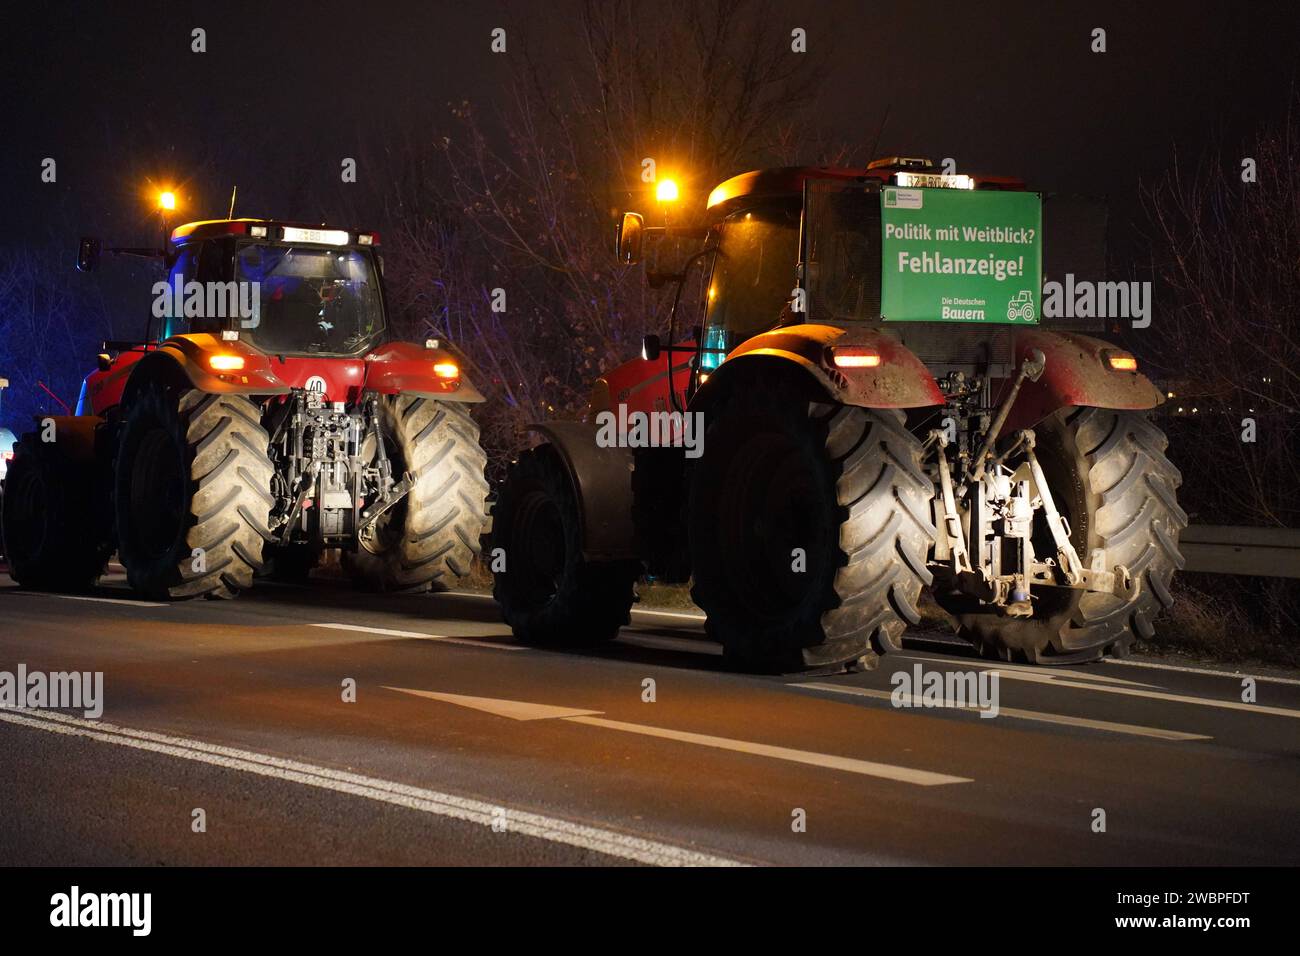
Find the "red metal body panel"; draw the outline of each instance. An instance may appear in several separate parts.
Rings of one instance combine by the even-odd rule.
[[[656,360],[633,359],[618,366],[597,379],[591,403],[592,414],[607,410],[615,410],[619,404],[626,405],[629,412],[671,411],[674,407],[670,399],[668,370],[670,358],[673,364],[673,381],[679,402],[684,407],[691,374],[689,361],[692,354],[685,352],[669,352],[664,350]],[[679,343],[681,347],[694,350],[694,342],[687,341]]]
[[[927,407],[944,404],[943,394],[926,366],[891,334],[879,329],[801,324],[762,333],[736,347],[692,399],[691,408],[709,401],[712,393],[741,363],[764,357],[790,362],[806,370],[835,401],[866,407],[883,408]],[[626,405],[629,412],[671,411],[668,384],[668,361],[671,354],[675,371],[673,381],[682,403],[690,377],[687,352],[663,353],[654,361],[635,359],[620,365],[596,381],[591,402],[592,414]],[[880,353],[881,363],[875,368],[839,369],[830,363],[826,350],[831,345],[867,347]]]
[[[924,364],[894,336],[876,327],[846,328],[821,325],[800,324],[763,333],[746,341],[730,353],[719,372],[751,356],[771,356],[793,361],[811,373],[834,399],[845,404],[876,408],[906,408],[942,405],[945,399],[933,377]],[[830,347],[854,346],[871,349],[881,356],[880,365],[870,368],[840,369],[831,364],[826,351]]]
[[[83,387],[82,400],[78,405],[77,415],[103,415],[110,409],[120,404],[129,376],[135,365],[145,354],[144,348],[139,348],[121,353],[107,371],[97,369],[86,376]]]
[[[322,386],[327,401],[355,403],[367,389],[390,395],[401,392],[441,396],[467,402],[483,401],[483,396],[463,379],[448,380],[437,377],[432,369],[436,363],[457,360],[446,350],[425,348],[409,343],[389,343],[363,357],[269,356],[238,341],[226,341],[205,332],[173,337],[160,345],[123,351],[107,371],[96,370],[85,378],[85,401],[77,413],[102,415],[121,403],[130,378],[142,360],[159,361],[167,355],[198,389],[211,392],[263,395],[287,394],[291,389]],[[210,354],[238,354],[244,358],[244,368],[227,372],[213,371],[206,362]]]
[[[393,342],[381,346],[365,357],[365,371],[363,388],[386,394],[405,392],[446,397],[469,402],[484,401],[483,396],[462,379],[441,379],[434,374],[434,365],[443,362],[463,364],[449,352],[441,349],[430,349],[407,342]]]
[[[1058,409],[1066,407],[1085,406],[1119,409],[1149,409],[1158,406],[1163,400],[1161,393],[1147,377],[1138,372],[1117,371],[1110,368],[1102,353],[1107,350],[1122,351],[1112,344],[1086,335],[1037,329],[1022,329],[1017,332],[1014,345],[1017,366],[1023,362],[1033,348],[1039,348],[1046,358],[1045,370],[1038,382],[1025,382],[1003,429],[1002,435],[1033,426]]]

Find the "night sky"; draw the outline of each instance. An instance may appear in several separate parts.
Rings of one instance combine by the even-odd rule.
[[[239,183],[244,214],[298,215],[304,183],[337,181],[338,159],[404,129],[434,128],[447,103],[466,97],[490,109],[506,65],[488,49],[490,29],[500,25],[542,57],[564,57],[578,41],[562,15],[539,17],[536,5],[513,3],[50,3],[8,13],[4,32],[8,95],[4,105],[5,215],[61,230],[109,231],[143,219],[142,189],[148,180],[185,183],[188,207],[203,217],[223,212],[231,184]],[[1295,4],[1066,4],[945,4],[777,2],[778,16],[809,29],[809,58],[833,57],[833,68],[818,109],[827,128],[847,142],[873,137],[888,109],[881,152],[956,158],[960,169],[1022,176],[1035,188],[1110,197],[1123,208],[1139,177],[1166,167],[1175,147],[1196,154],[1217,130],[1230,141],[1284,109],[1300,65],[1300,7]],[[39,183],[40,160],[49,155],[59,160],[57,186]],[[196,25],[207,29],[208,53],[191,54],[189,30]],[[1090,31],[1099,25],[1108,31],[1108,53],[1090,53]]]

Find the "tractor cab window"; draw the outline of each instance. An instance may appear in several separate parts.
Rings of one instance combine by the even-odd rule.
[[[242,336],[264,352],[279,354],[353,355],[369,349],[381,338],[384,331],[384,316],[376,272],[371,256],[361,250],[247,243],[239,246],[236,255],[236,278],[241,282],[258,282],[259,315],[241,326]]]
[[[805,186],[804,266],[809,322],[876,321],[880,319],[881,262],[880,194],[877,189],[810,179]]]
[[[197,248],[190,243],[178,249],[177,257],[168,274],[167,283],[172,293],[178,288],[184,289],[186,283],[196,278]],[[178,302],[173,293],[168,298],[168,305],[163,314],[161,327],[159,331],[159,339],[164,340],[174,335],[183,334],[190,332],[190,319],[185,317],[183,296]]]
[[[177,258],[170,271],[167,280],[172,292],[171,305],[164,315],[160,338],[195,332],[221,333],[225,319],[218,311],[208,314],[210,302],[206,290],[208,283],[218,283],[223,280],[229,247],[226,240],[210,239],[204,241],[187,243],[178,251]],[[204,284],[205,290],[201,306],[190,308],[191,312],[199,311],[202,315],[186,314],[186,284],[192,281]],[[177,298],[174,291],[179,287],[182,291],[181,297]]]
[[[704,348],[710,350],[702,354],[701,367],[707,370],[721,363],[723,352],[731,350],[748,338],[790,321],[788,307],[795,281],[799,228],[798,211],[787,207],[750,209],[736,214],[724,222],[708,291]]]

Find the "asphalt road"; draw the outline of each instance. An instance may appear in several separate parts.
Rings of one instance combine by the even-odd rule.
[[[1300,854],[1300,678],[1274,675],[1255,681],[1255,702],[1242,702],[1242,676],[1122,663],[1055,669],[989,665],[915,635],[907,650],[865,673],[780,678],[728,673],[694,617],[638,611],[617,642],[593,652],[543,651],[516,646],[489,598],[475,595],[369,596],[328,580],[301,587],[266,584],[232,602],[146,603],[111,580],[90,599],[22,592],[0,576],[0,671],[103,671],[104,711],[96,721],[71,712],[0,710],[0,864],[380,864],[1297,864]],[[891,705],[892,674],[997,670],[998,712]],[[355,681],[355,702],[344,700],[346,681]]]

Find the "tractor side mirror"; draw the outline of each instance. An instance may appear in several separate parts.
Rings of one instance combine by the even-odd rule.
[[[643,337],[642,356],[643,360],[652,361],[657,360],[661,354],[661,347],[660,338],[656,335],[652,334],[648,334]]]
[[[77,270],[81,272],[94,272],[98,266],[102,248],[100,240],[92,237],[82,237],[80,240],[77,261]]]
[[[643,218],[640,214],[632,212],[626,212],[616,230],[616,253],[620,262],[626,265],[632,265],[641,260],[644,233]]]

